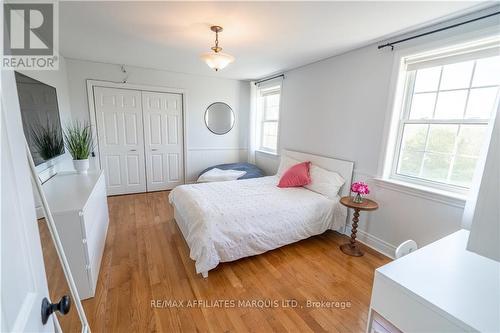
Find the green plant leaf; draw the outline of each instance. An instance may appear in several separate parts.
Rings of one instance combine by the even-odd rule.
[[[34,125],[31,129],[31,134],[32,142],[37,152],[43,160],[48,160],[63,153],[64,153],[64,143],[63,138],[57,126],[53,125],[47,120],[47,125],[38,124]]]
[[[76,121],[66,126],[64,133],[64,139],[66,147],[72,156],[74,160],[78,160],[87,159],[92,151],[94,146],[93,143],[92,133],[90,125],[86,122]]]

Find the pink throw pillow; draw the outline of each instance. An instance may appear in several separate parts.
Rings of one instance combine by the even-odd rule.
[[[311,180],[309,171],[311,162],[310,161],[299,163],[294,165],[284,172],[277,186],[281,188],[292,187],[298,187],[306,185],[311,183]]]

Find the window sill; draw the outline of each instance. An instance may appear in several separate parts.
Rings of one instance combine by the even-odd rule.
[[[279,157],[279,154],[277,152],[273,152],[264,150],[257,149],[256,152],[264,154],[275,157]]]
[[[380,187],[392,190],[433,201],[445,204],[459,208],[464,208],[468,196],[462,194],[441,190],[431,188],[398,180],[391,179],[375,178],[374,181]]]

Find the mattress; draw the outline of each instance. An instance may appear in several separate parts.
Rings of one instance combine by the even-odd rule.
[[[169,194],[169,200],[180,218],[176,219],[190,249],[190,257],[195,261],[196,273],[204,273],[214,268],[220,263],[258,254],[322,233],[328,229],[339,230],[345,225],[347,209],[339,203],[338,197],[334,200],[304,188],[277,188],[279,177],[272,176],[243,180],[185,185],[178,186]]]

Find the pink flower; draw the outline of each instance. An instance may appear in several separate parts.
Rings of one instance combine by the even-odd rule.
[[[355,193],[360,193],[358,194],[366,195],[370,193],[370,192],[369,188],[367,184],[363,182],[356,182],[351,185],[351,191]]]

